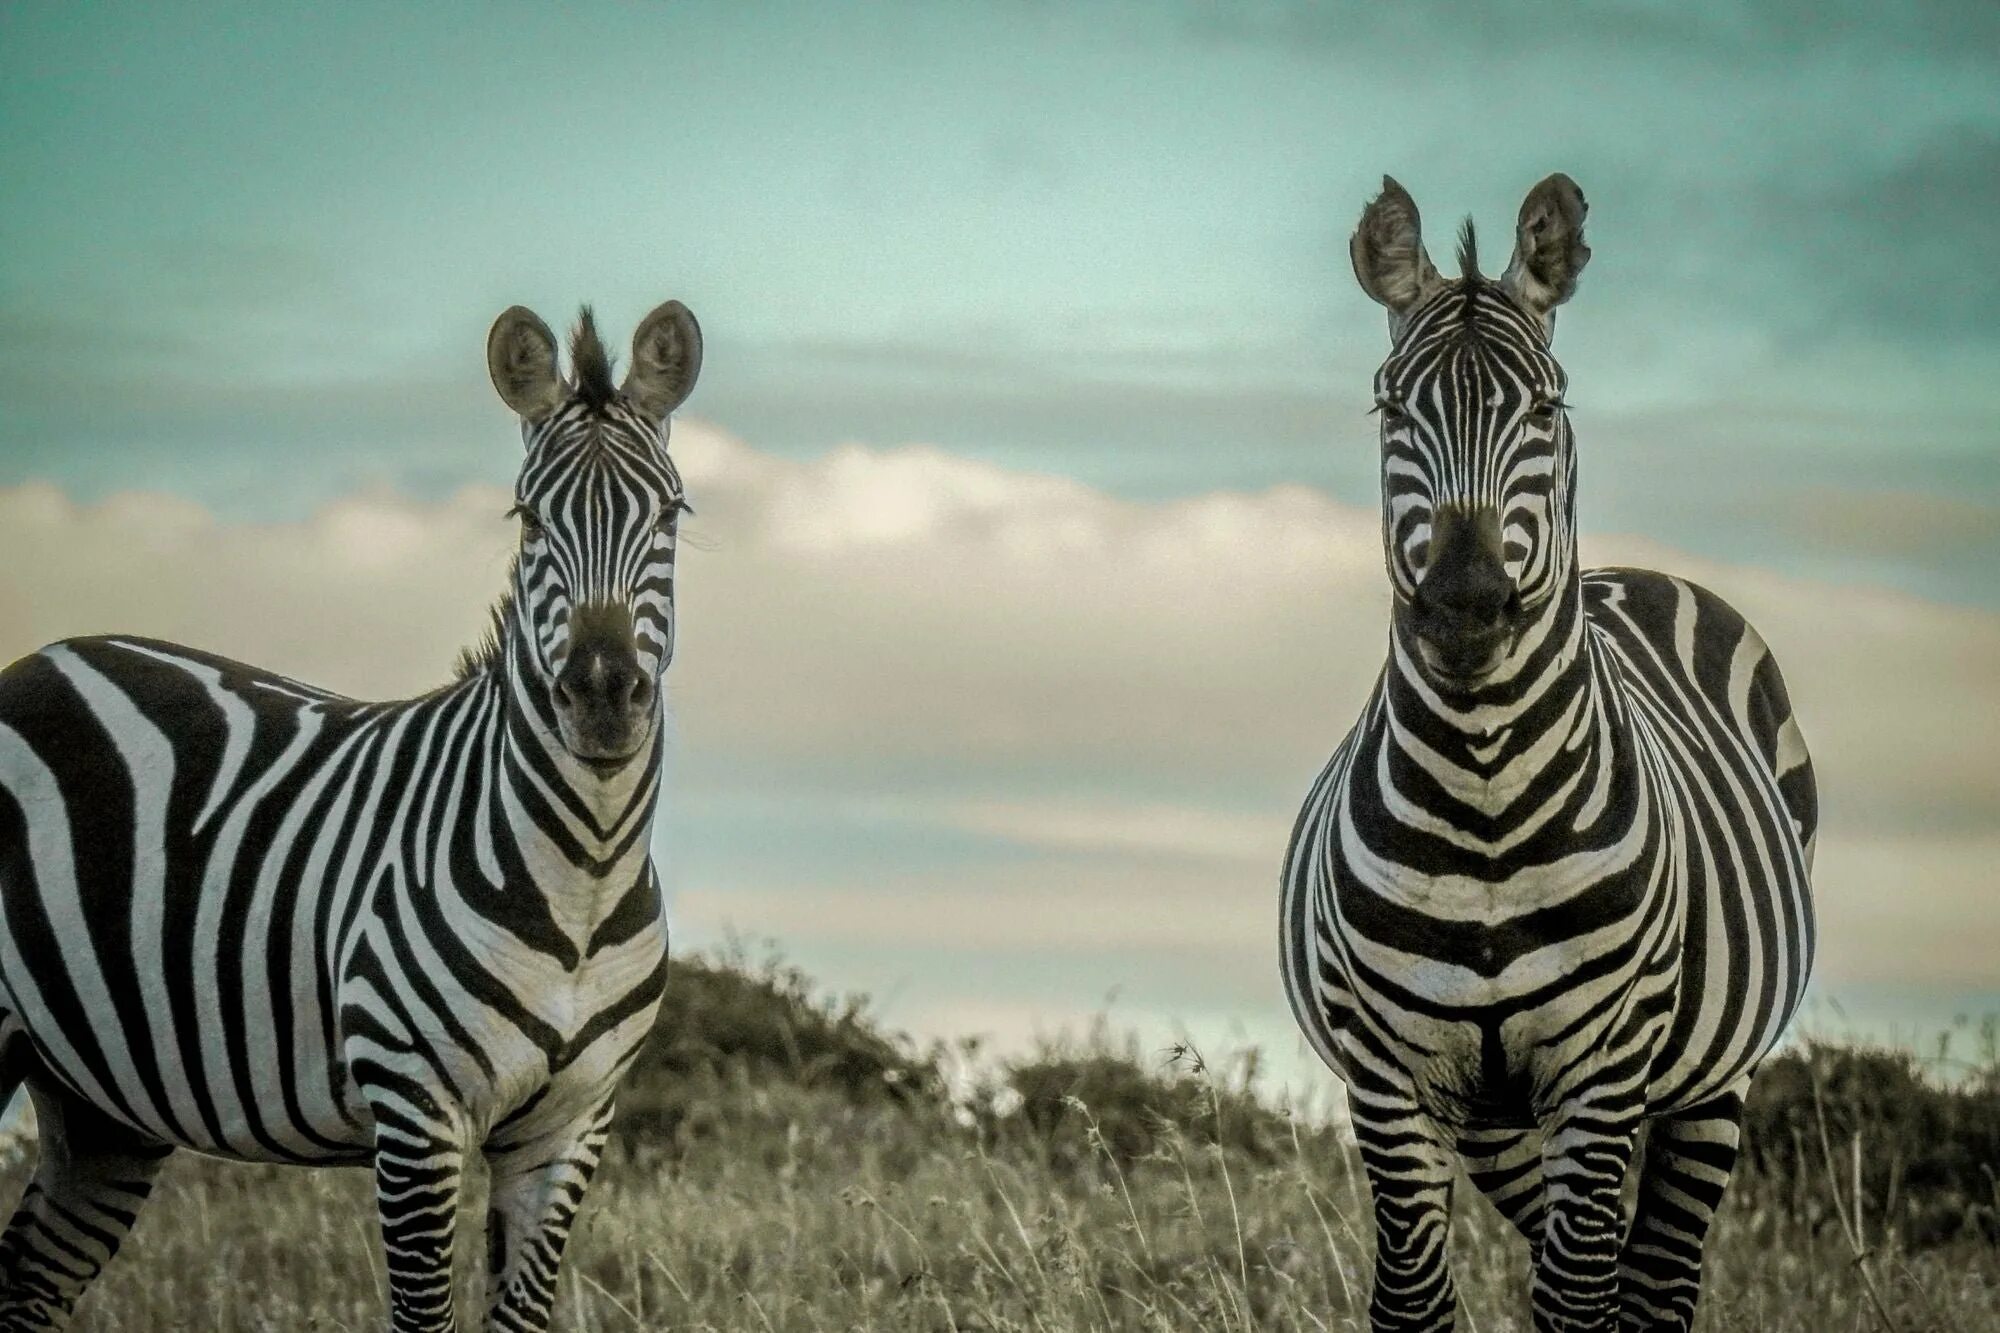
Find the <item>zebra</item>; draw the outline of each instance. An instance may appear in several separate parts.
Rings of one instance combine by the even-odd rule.
[[[668,448],[669,415],[696,383],[703,339],[688,308],[667,301],[641,322],[620,384],[586,306],[570,338],[570,377],[559,373],[557,339],[536,315],[518,305],[499,316],[486,341],[491,380],[520,421],[525,454],[514,489],[520,546],[486,638],[462,655],[453,681],[412,700],[363,703],[186,646],[120,635],[59,641],[0,671],[0,1103],[26,1083],[39,1121],[40,1161],[0,1241],[0,1331],[59,1329],[131,1227],[164,1160],[177,1148],[244,1162],[373,1166],[393,1330],[437,1333],[456,1328],[452,1272],[462,1177],[477,1152],[490,1168],[486,1326],[515,1333],[548,1327],[563,1248],[607,1139],[615,1088],[653,1024],[666,976],[666,924],[649,842],[662,778],[662,675],[672,657],[676,530],[689,505]]]
[[[1414,200],[1391,178],[1363,213],[1349,249],[1360,287],[1387,310],[1392,346],[1373,383],[1380,424],[1383,539],[1393,603],[1386,663],[1358,720],[1313,785],[1294,826],[1281,888],[1281,972],[1292,1011],[1315,1054],[1346,1082],[1354,1135],[1373,1197],[1376,1251],[1370,1318],[1375,1330],[1451,1329],[1456,1305],[1447,1247],[1455,1161],[1530,1243],[1537,1329],[1689,1328],[1699,1293],[1704,1239],[1734,1165],[1748,1080],[1801,1001],[1816,935],[1808,882],[1818,816],[1814,775],[1783,681],[1763,638],[1714,593],[1669,574],[1629,568],[1578,570],[1574,512],[1576,464],[1563,369],[1549,351],[1555,318],[1587,262],[1582,192],[1560,173],[1538,183],[1520,208],[1514,254],[1497,280],[1481,276],[1471,220],[1460,231],[1457,279],[1443,278],[1426,255]],[[1621,1188],[1638,1158],[1637,1206],[1628,1220]]]

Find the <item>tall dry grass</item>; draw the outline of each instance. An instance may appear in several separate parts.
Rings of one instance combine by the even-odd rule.
[[[1247,1066],[1218,1072],[1108,1040],[1048,1051],[948,1096],[940,1058],[879,1032],[860,1008],[826,1004],[796,972],[682,965],[665,1039],[630,1091],[631,1112],[598,1180],[563,1281],[559,1327],[575,1330],[1038,1330],[1319,1330],[1364,1328],[1371,1235],[1365,1183],[1338,1127],[1297,1122],[1256,1098]],[[1887,1131],[1841,1089],[1837,1053],[1803,1057],[1824,1145],[1793,1158],[1770,1154],[1740,1175],[1714,1233],[1701,1327],[1716,1330],[1926,1329],[2000,1333],[2000,1253],[1975,1216],[1949,1234],[1909,1232],[1912,1144],[1869,1140]],[[79,1330],[377,1330],[385,1325],[367,1174],[242,1167],[190,1159],[174,1161],[124,1252],[84,1302]],[[1461,1189],[1454,1243],[1464,1329],[1487,1333],[1526,1328],[1525,1248],[1484,1202]],[[1903,1154],[1897,1203],[1872,1164]],[[465,1247],[466,1327],[477,1300],[472,1246]],[[20,1186],[28,1168],[15,1160],[0,1190]],[[2000,1083],[1967,1104],[2000,1106]],[[1791,1105],[1761,1108],[1786,1125]]]

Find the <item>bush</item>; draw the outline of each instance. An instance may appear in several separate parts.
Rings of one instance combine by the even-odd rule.
[[[1867,1217],[1886,1222],[1905,1246],[1930,1246],[1967,1238],[2000,1244],[2000,1066],[1989,1062],[1959,1083],[1945,1084],[1928,1077],[1915,1054],[1900,1050],[1812,1043],[1768,1059],[1754,1080],[1745,1115],[1745,1144],[1750,1168],[1782,1183],[1779,1193],[1794,1213],[1817,1221],[1830,1206],[1829,1185],[1837,1185],[1843,1198],[1853,1191],[1853,1158],[1859,1144],[1861,1197]]]
[[[800,1124],[902,1156],[1023,1146],[1058,1174],[1092,1173],[1106,1153],[1122,1169],[1168,1155],[1177,1145],[1219,1146],[1237,1160],[1260,1166],[1289,1158],[1296,1132],[1313,1146],[1340,1138],[1345,1126],[1301,1126],[1255,1093],[1255,1053],[1226,1075],[1208,1069],[1185,1047],[1153,1056],[1101,1028],[1082,1043],[1052,1044],[1004,1065],[954,1100],[941,1047],[922,1048],[879,1025],[862,997],[838,1000],[818,994],[805,974],[773,957],[754,964],[734,955],[674,959],[653,1035],[622,1086],[615,1136],[626,1149],[684,1153],[697,1142],[726,1138],[749,1157],[785,1160],[798,1149]],[[2000,1242],[2000,1061],[1993,1050],[1950,1084],[1927,1076],[1922,1060],[1908,1051],[1814,1043],[1771,1057],[1754,1080],[1745,1115],[1745,1174],[1763,1198],[1811,1229],[1834,1224],[1834,1186],[1848,1196],[1857,1141],[1863,1211],[1875,1235],[1886,1225],[1904,1247]]]
[[[819,996],[804,973],[771,957],[753,966],[737,955],[715,960],[692,956],[673,959],[654,1031],[622,1085],[615,1135],[629,1146],[676,1143],[686,1131],[707,1133],[714,1117],[689,1114],[699,1106],[720,1104],[724,1088],[783,1087],[834,1095],[852,1107],[944,1110],[948,1103],[938,1050],[921,1051],[900,1035],[885,1033],[868,1014],[866,996],[840,1000]],[[726,1099],[734,1108],[744,1100],[733,1095]]]
[[[1144,1061],[1133,1042],[1116,1048],[1102,1031],[1087,1044],[1073,1048],[1049,1048],[1005,1067],[999,1096],[989,1095],[989,1107],[1012,1106],[1012,1115],[988,1114],[987,1121],[996,1133],[1023,1132],[1039,1142],[1052,1160],[1073,1165],[1095,1154],[1094,1135],[1122,1168],[1164,1151],[1170,1139],[1221,1147],[1258,1164],[1273,1162],[1290,1147],[1291,1122],[1286,1115],[1259,1101],[1249,1088],[1255,1074],[1254,1058],[1248,1059],[1235,1079],[1221,1080],[1192,1051],[1180,1046],[1157,1062]]]

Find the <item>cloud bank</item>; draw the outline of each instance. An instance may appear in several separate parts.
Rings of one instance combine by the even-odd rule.
[[[1386,603],[1376,515],[1299,486],[1139,504],[1063,478],[1009,470],[929,449],[844,446],[808,462],[779,459],[698,422],[680,426],[673,445],[698,511],[681,558],[681,649],[668,684],[679,744],[665,843],[682,934],[713,941],[726,926],[775,939],[839,984],[894,993],[898,1020],[935,1032],[972,1014],[1010,1038],[1084,1016],[1117,989],[1125,1015],[1287,1041],[1274,964],[1275,875],[1297,802],[1370,688],[1384,651]],[[1820,768],[1826,822],[1817,878],[1826,986],[1883,982],[1998,991],[1992,880],[2000,830],[2000,615],[1700,560],[1636,538],[1586,536],[1588,560],[1665,567],[1708,584],[1752,617],[1778,653]],[[47,485],[0,490],[0,660],[64,635],[116,630],[189,641],[363,696],[410,694],[440,682],[501,588],[513,536],[499,488],[470,488],[435,504],[380,490],[352,495],[295,524],[229,524],[180,499],[131,493],[80,506]]]

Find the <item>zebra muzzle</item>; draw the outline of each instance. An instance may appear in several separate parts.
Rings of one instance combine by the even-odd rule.
[[[578,758],[596,764],[623,762],[634,755],[649,733],[656,693],[655,682],[639,656],[629,613],[618,607],[593,614],[579,613],[572,621],[570,650],[551,690],[564,745]]]
[[[1509,652],[1522,611],[1521,596],[1503,561],[1498,512],[1486,509],[1469,512],[1441,508],[1433,518],[1432,548],[1435,554],[1406,610],[1425,668],[1454,683],[1472,682],[1496,669]]]

